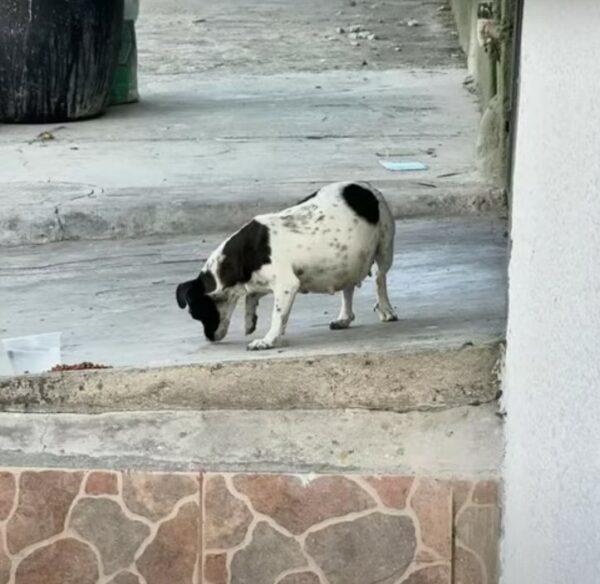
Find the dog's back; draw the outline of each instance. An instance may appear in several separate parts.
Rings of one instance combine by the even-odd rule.
[[[256,217],[257,221],[269,228],[272,254],[272,265],[270,269],[279,270],[291,266],[300,281],[302,292],[333,292],[359,284],[368,274],[378,253],[393,245],[394,222],[388,206],[380,192],[366,184],[350,183],[333,183],[324,187],[299,203],[280,212]]]

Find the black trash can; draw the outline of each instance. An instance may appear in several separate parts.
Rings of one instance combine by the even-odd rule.
[[[37,123],[73,121],[100,115],[106,110],[109,102],[111,82],[117,63],[123,17],[123,0],[0,0],[0,121]]]

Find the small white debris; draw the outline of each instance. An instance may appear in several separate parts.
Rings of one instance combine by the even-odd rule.
[[[338,27],[336,30],[338,34],[343,34],[345,33],[345,29],[342,27]]]
[[[351,44],[351,46],[355,47],[359,47],[360,45],[360,43],[356,41],[353,41],[349,44]]]
[[[360,25],[353,25],[348,28],[348,29],[350,33],[357,33],[365,29]]]
[[[397,46],[393,48],[395,49],[394,50],[397,52],[398,52],[402,51],[402,47],[398,46]]]
[[[367,35],[367,39],[371,41],[376,40],[378,39],[377,35],[373,33],[371,33]]]
[[[306,488],[312,482],[318,478],[319,477],[315,473],[311,473],[309,474],[297,475],[297,477],[301,483],[302,487]]]
[[[418,20],[414,19],[409,19],[406,24],[408,25],[406,26],[413,27],[420,26],[421,24]]]

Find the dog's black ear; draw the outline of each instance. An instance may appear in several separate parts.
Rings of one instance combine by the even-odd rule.
[[[176,295],[178,306],[183,309],[189,304],[189,296],[191,292],[195,295],[211,294],[217,287],[216,281],[211,271],[201,272],[197,279],[180,284],[177,288]]]
[[[176,297],[178,306],[182,309],[187,306],[187,299],[189,291],[195,286],[197,285],[198,281],[196,280],[192,280],[178,285],[176,292]]]
[[[205,294],[209,294],[215,291],[217,287],[217,283],[211,271],[207,271],[205,272],[201,272],[198,279],[202,285],[204,295]]]

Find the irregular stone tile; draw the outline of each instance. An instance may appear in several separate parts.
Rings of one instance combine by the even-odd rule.
[[[433,566],[424,568],[412,573],[407,579],[402,582],[402,584],[451,584],[451,574],[449,566]]]
[[[87,494],[94,495],[118,495],[118,482],[116,473],[108,472],[93,472],[89,474],[86,482],[85,491]]]
[[[250,544],[235,553],[231,565],[231,584],[272,584],[278,575],[285,571],[306,566],[307,561],[303,554],[299,543],[294,539],[278,532],[266,522],[259,522],[254,530]]]
[[[139,578],[134,574],[130,572],[122,572],[110,580],[108,584],[140,584]]]
[[[190,502],[182,506],[174,518],[162,523],[155,538],[148,546],[137,562],[137,568],[148,584],[192,584],[195,566],[199,558],[199,538],[200,510],[198,504]]]
[[[418,517],[421,529],[421,537],[423,544],[439,554],[443,559],[450,560],[452,556],[452,490],[449,482],[426,478],[420,478],[411,500],[411,505]]]
[[[148,518],[153,521],[160,520],[170,513],[177,503],[183,498],[194,494],[199,491],[198,477],[194,475],[170,474],[132,473],[123,473],[123,499],[128,508],[133,512]]]
[[[16,571],[15,584],[96,584],[99,577],[99,572],[95,554],[88,545],[72,538],[58,540],[51,544],[35,550],[20,563]]]
[[[228,584],[227,564],[227,555],[222,553],[223,554],[210,554],[205,556],[204,561],[204,572],[205,584]]]
[[[237,546],[243,541],[253,517],[245,503],[231,494],[222,476],[212,476],[205,481],[204,492],[204,530],[203,534],[206,549],[225,549]]]
[[[310,527],[323,521],[374,507],[375,503],[371,497],[353,481],[342,476],[322,476],[304,485],[300,477],[291,475],[239,475],[234,478],[234,484],[237,489],[249,497],[255,510],[272,518],[290,532],[297,535],[301,534]]]
[[[377,582],[377,584],[392,584],[398,582],[413,560],[417,543],[413,521],[408,517],[398,517],[375,512],[369,515],[350,521],[343,521],[326,527],[318,531],[308,534],[305,544],[305,549],[323,571],[330,584],[364,584],[368,582]]]
[[[481,481],[476,484],[473,494],[473,502],[477,504],[487,505],[485,504],[496,505],[498,502],[498,482],[490,480],[488,481]]]
[[[104,498],[83,498],[77,502],[71,515],[70,527],[84,539],[94,545],[100,553],[105,573],[109,575],[128,567],[133,561],[136,552],[144,540],[150,533],[150,528],[142,522],[129,519],[124,513],[119,504],[112,500]]]
[[[7,526],[8,550],[15,554],[27,546],[63,532],[67,513],[73,500],[78,493],[82,477],[81,472],[45,471],[37,472],[27,471],[21,474],[19,484],[19,495],[17,507]]]
[[[318,576],[312,572],[302,572],[300,573],[291,574],[286,576],[282,579],[278,581],[278,584],[322,584]]]
[[[8,584],[10,580],[11,566],[11,560],[7,554],[3,542],[2,532],[0,529],[0,584]]]
[[[453,497],[453,516],[455,519],[464,506],[469,498],[470,493],[473,487],[473,483],[469,481],[452,481]]]
[[[496,582],[498,577],[500,526],[500,516],[499,509],[493,506],[479,507],[472,506],[466,508],[457,519],[455,531],[457,540],[466,547],[478,554],[486,568],[489,582]]]
[[[0,472],[0,521],[3,521],[7,519],[13,507],[16,491],[16,481],[14,475],[9,472]]]
[[[452,584],[485,584],[485,577],[481,565],[472,553],[460,546],[456,546],[453,562],[453,573]],[[493,579],[489,584],[493,584]]]
[[[366,480],[377,492],[383,504],[388,507],[398,509],[405,509],[410,490],[414,481],[414,477],[378,476],[366,477]]]

